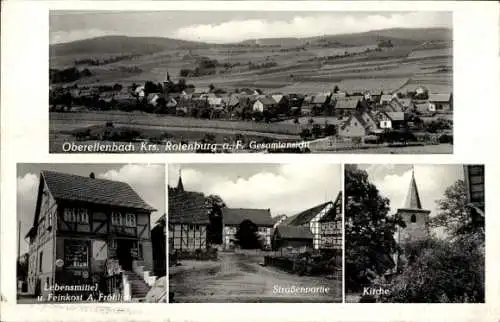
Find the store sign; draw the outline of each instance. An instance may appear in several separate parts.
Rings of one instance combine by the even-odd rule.
[[[57,259],[55,262],[56,267],[59,267],[60,268],[64,266],[64,262],[63,259]]]

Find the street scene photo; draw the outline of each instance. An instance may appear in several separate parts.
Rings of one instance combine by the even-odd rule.
[[[18,303],[35,304],[116,302],[166,302],[167,295],[166,262],[165,170],[164,164],[29,164],[19,163],[17,171],[18,252],[17,269]]]
[[[453,154],[453,13],[440,11],[351,11],[164,11],[50,11],[49,16],[49,153],[339,153],[402,154]]]
[[[346,302],[365,303],[485,303],[485,242],[484,165],[461,165],[457,164],[441,165],[359,164],[345,166],[345,285]]]
[[[241,303],[258,302],[314,302],[327,303],[342,302],[342,221],[341,166],[334,164],[178,164],[169,166],[168,205],[169,303],[199,302],[237,302]]]

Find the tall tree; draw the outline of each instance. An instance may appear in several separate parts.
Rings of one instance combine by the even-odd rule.
[[[28,253],[24,253],[18,258],[17,263],[17,276],[18,280],[27,280],[28,274],[29,257]]]
[[[258,228],[256,224],[249,220],[243,220],[240,224],[235,235],[236,243],[243,249],[262,249],[262,244],[260,240],[258,232]]]
[[[398,226],[404,227],[404,223],[398,216],[389,216],[389,200],[381,196],[376,186],[369,181],[367,172],[354,166],[346,165],[345,170],[345,221],[345,259],[346,287],[350,290],[358,290],[370,282],[372,277],[383,274],[389,269],[393,268],[395,264],[392,260],[392,256],[399,249],[393,236]]]
[[[223,215],[222,210],[227,206],[220,196],[216,195],[208,195],[205,200],[205,206],[208,210],[209,224],[207,227],[207,238],[210,244],[222,244]]]
[[[467,233],[476,232],[482,232],[484,228],[484,222],[475,220],[476,219],[471,212],[471,208],[468,206],[468,202],[465,183],[463,180],[457,180],[454,184],[445,189],[444,198],[437,201],[438,209],[438,214],[432,218],[430,223],[432,227],[441,228],[452,237],[456,237]]]

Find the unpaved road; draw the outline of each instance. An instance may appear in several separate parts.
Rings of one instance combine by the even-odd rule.
[[[174,293],[174,302],[304,302],[321,302],[326,303],[341,302],[342,290],[342,282],[321,277],[301,276],[290,274],[273,267],[263,267],[258,264],[263,261],[263,257],[231,253],[220,253],[218,262],[196,264],[193,260],[185,267],[181,266],[170,269],[169,291]]]

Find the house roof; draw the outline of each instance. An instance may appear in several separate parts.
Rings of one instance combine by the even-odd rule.
[[[235,106],[239,104],[239,100],[240,96],[238,95],[234,95],[234,94],[232,95],[223,97],[222,99],[223,101],[226,105],[231,107]]]
[[[333,203],[333,207],[330,208],[325,215],[321,218],[320,218],[319,222],[328,222],[333,221],[336,219],[342,219],[340,218],[336,218],[337,216],[337,210],[336,212],[337,207],[342,207],[342,192],[340,191],[337,196],[334,202]]]
[[[274,223],[269,209],[258,209],[236,208],[222,208],[224,225],[238,225],[245,220],[249,220],[258,226],[273,226]]]
[[[221,105],[222,103],[222,98],[218,97],[208,97],[208,101],[209,105]]]
[[[254,89],[246,88],[242,88],[241,90],[240,88],[240,93],[247,94],[247,95],[251,95],[255,94],[256,91]]]
[[[346,97],[346,93],[344,92],[339,92],[335,93],[333,93],[332,92],[331,97],[335,99],[341,98],[345,98]]]
[[[209,224],[208,211],[205,206],[205,197],[203,193],[187,191],[178,191],[175,193],[171,193],[169,189],[168,219],[169,223],[205,224]]]
[[[160,97],[160,93],[150,93],[147,95],[147,99],[148,101],[154,99],[154,98],[158,98]]]
[[[281,238],[286,239],[313,239],[313,235],[309,228],[308,227],[292,226],[286,226],[278,225],[280,226],[276,227],[276,232]]]
[[[195,87],[194,91],[192,92],[198,94],[209,93],[210,91],[211,90],[207,87]]]
[[[278,103],[282,100],[284,96],[281,94],[275,94],[273,96],[272,94],[272,98],[276,101],[274,102]]]
[[[429,98],[427,99],[431,102],[449,102],[451,99],[451,93],[429,93]]]
[[[429,109],[429,103],[415,103],[414,105],[416,110],[423,112],[427,112]]]
[[[387,101],[385,102],[390,102],[393,98],[393,96],[389,94],[385,94],[381,95],[380,101],[382,102]]]
[[[412,103],[412,99],[408,98],[402,98],[397,100],[401,105],[407,108],[410,107]]]
[[[275,224],[281,220],[284,219],[288,218],[287,217],[287,216],[283,214],[284,215],[280,215],[272,218],[273,222],[273,224]]]
[[[263,105],[267,106],[265,105],[274,105],[276,104],[275,100],[270,97],[266,96],[264,97],[258,98],[257,101],[260,101]]]
[[[386,112],[387,116],[393,121],[403,121],[405,120],[405,116],[404,112]]]
[[[345,99],[341,99],[337,100],[335,107],[337,109],[356,109],[357,106],[359,101],[358,99],[347,98]]]
[[[282,224],[285,225],[298,226],[302,225],[307,224],[318,215],[318,213],[324,209],[327,205],[331,203],[330,201],[318,205],[303,211],[297,214],[287,218]]]
[[[319,94],[312,97],[312,103],[317,104],[324,104],[326,101],[328,97],[326,94]]]
[[[80,176],[76,175],[43,170],[41,175],[54,199],[58,200],[88,202],[88,203],[113,206],[117,206],[136,209],[150,211],[156,210],[146,203],[133,189],[129,184],[123,182],[94,178]]]

